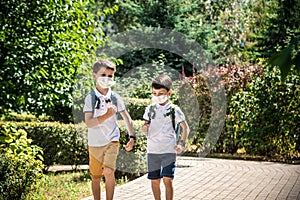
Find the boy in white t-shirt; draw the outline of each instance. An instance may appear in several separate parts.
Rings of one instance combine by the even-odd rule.
[[[147,133],[148,178],[151,180],[151,184],[153,195],[156,200],[161,199],[160,183],[162,177],[166,190],[166,199],[169,200],[173,199],[174,193],[173,185],[176,157],[176,153],[181,153],[186,145],[186,140],[189,132],[189,128],[185,118],[184,114],[178,106],[173,105],[169,99],[172,93],[172,81],[170,77],[166,75],[160,75],[153,80],[152,85],[152,90],[153,96],[152,98],[153,104],[147,107],[143,116],[145,123],[142,128],[143,132]],[[182,137],[177,144],[177,138],[175,124],[181,125],[182,131]]]
[[[85,103],[83,111],[84,113],[85,122],[88,128],[89,163],[89,168],[92,181],[92,189],[94,200],[99,200],[101,197],[101,190],[100,183],[103,176],[105,177],[106,200],[110,200],[113,199],[115,184],[115,178],[114,174],[116,167],[116,161],[119,150],[119,144],[120,132],[117,123],[117,119],[116,112],[120,113],[126,124],[129,135],[129,140],[125,148],[128,151],[132,150],[135,138],[133,131],[132,121],[130,116],[126,110],[122,98],[109,88],[114,84],[113,80],[116,69],[115,65],[111,62],[107,60],[99,60],[94,63],[93,70],[93,78],[96,82],[96,87],[93,92],[87,95],[85,99]]]

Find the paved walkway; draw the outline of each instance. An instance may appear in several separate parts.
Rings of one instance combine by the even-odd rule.
[[[292,165],[267,162],[246,161],[202,158],[182,157],[178,157],[177,166],[175,173],[174,185],[175,193],[174,200],[188,200],[192,199],[199,200],[217,200],[221,199],[242,200],[287,200],[300,200],[300,165]],[[116,187],[114,200],[153,200],[150,182],[145,175],[122,186]],[[163,182],[161,186],[162,192],[162,199],[165,199]],[[91,196],[83,200],[93,200]],[[102,192],[102,199],[105,199],[105,194]]]

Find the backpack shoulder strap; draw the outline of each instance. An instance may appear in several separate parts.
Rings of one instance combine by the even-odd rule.
[[[91,98],[92,112],[94,116],[95,105],[96,103],[96,98],[97,98],[95,94],[95,91],[94,90],[90,92]]]
[[[151,104],[149,108],[148,116],[150,124],[151,122],[151,120],[154,119],[155,115],[155,109],[154,111],[155,107],[155,104]]]
[[[176,124],[175,119],[175,111],[176,107],[178,107],[177,105],[173,104],[171,107],[170,112],[170,116],[172,121],[172,125],[174,130],[176,134],[176,140],[178,140],[179,135],[181,131],[181,127],[180,124]]]
[[[111,103],[117,107],[118,103],[117,97],[115,93],[112,91],[111,92],[111,98],[110,96],[111,100]]]
[[[175,109],[176,105],[172,105],[170,111],[170,116],[172,121],[172,125],[174,130],[176,129],[175,126],[176,126],[175,121]]]

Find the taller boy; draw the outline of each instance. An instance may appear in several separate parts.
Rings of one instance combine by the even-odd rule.
[[[99,60],[94,63],[92,76],[96,83],[96,87],[93,92],[87,95],[85,99],[85,103],[83,111],[84,112],[85,122],[88,128],[89,163],[90,174],[92,179],[92,189],[94,200],[100,200],[101,196],[101,188],[100,183],[103,176],[105,177],[106,200],[110,200],[113,199],[115,184],[115,178],[114,174],[116,167],[116,161],[119,150],[119,144],[120,132],[117,123],[117,119],[116,112],[120,113],[126,124],[129,135],[129,140],[125,148],[129,152],[133,147],[135,136],[134,136],[131,118],[126,109],[122,98],[112,91],[110,88],[114,83],[114,76],[116,69],[115,65],[111,62],[107,60]]]
[[[169,99],[172,93],[172,81],[170,77],[166,75],[160,75],[153,80],[152,85],[152,90],[153,96],[152,98],[153,104],[147,107],[144,114],[145,123],[142,128],[143,132],[147,133],[148,172],[148,177],[151,181],[152,190],[155,200],[160,200],[161,198],[160,182],[162,177],[165,186],[166,196],[166,200],[172,200],[174,195],[173,182],[176,158],[176,153],[181,153],[184,147],[189,132],[189,128],[184,115],[180,108],[172,104]],[[179,124],[183,130],[181,140],[177,143],[176,129],[175,124]]]

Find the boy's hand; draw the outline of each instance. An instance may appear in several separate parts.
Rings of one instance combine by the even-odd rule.
[[[148,133],[148,131],[150,124],[149,123],[145,123],[142,127],[142,131],[145,133]]]
[[[113,107],[109,107],[107,110],[107,114],[106,112],[108,118],[116,114],[116,110],[115,106],[111,106]]]
[[[174,149],[175,150],[177,154],[179,154],[183,152],[184,148],[181,144],[179,144],[175,146]]]
[[[126,151],[131,151],[133,148],[134,143],[134,139],[130,139],[126,145],[125,148]]]

